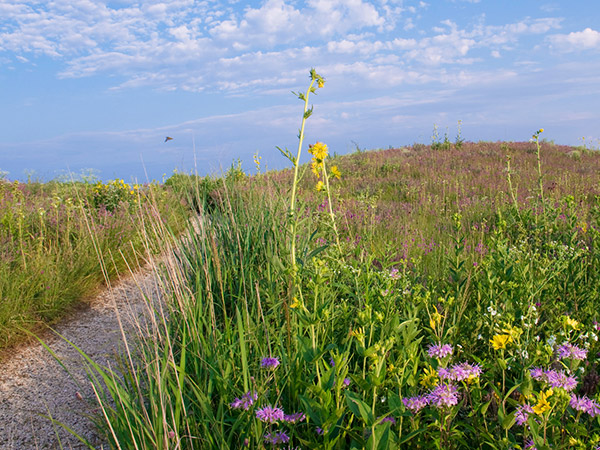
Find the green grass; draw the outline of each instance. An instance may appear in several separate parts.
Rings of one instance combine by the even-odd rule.
[[[196,192],[199,214],[194,226],[197,231],[172,251],[178,257],[164,268],[163,290],[169,294],[166,311],[157,311],[156,327],[139,344],[137,365],[121,367],[121,376],[96,365],[108,386],[99,396],[107,420],[100,424],[113,448],[240,448],[271,448],[277,432],[285,432],[293,448],[522,448],[531,438],[538,448],[583,448],[600,440],[599,420],[568,405],[572,394],[597,399],[598,307],[600,210],[596,154],[586,154],[583,162],[566,156],[570,148],[542,145],[544,204],[538,194],[535,143],[484,144],[464,143],[460,149],[409,148],[349,155],[328,163],[339,165],[343,179],[332,183],[334,214],[341,230],[341,250],[336,246],[324,192],[315,192],[309,175],[299,184],[296,270],[290,266],[289,206],[290,172],[273,172],[252,177],[231,174],[200,189],[198,179],[190,176],[187,192]],[[431,393],[427,372],[441,385],[440,372],[460,362],[478,366],[482,374],[469,381],[456,381],[456,403],[439,409],[432,404],[413,415],[402,400]],[[538,408],[550,382],[531,376],[531,369],[561,370],[577,379],[574,391],[555,387],[549,399],[550,410],[531,414],[526,426],[516,424],[515,414],[526,403]],[[286,414],[303,413],[305,418],[296,423],[261,421],[255,413],[267,406],[280,407]],[[585,361],[559,357],[558,346],[567,341],[587,351]],[[442,343],[453,346],[452,357],[439,359],[428,355],[429,346]],[[260,366],[266,356],[277,357],[281,364],[273,371]],[[511,152],[512,192],[506,173],[506,153]],[[493,348],[494,336],[505,336],[506,348]],[[250,409],[233,407],[245,394]]]
[[[106,280],[113,280],[126,270],[126,260],[135,267],[145,261],[147,245],[154,246],[141,224],[150,224],[159,216],[177,233],[184,223],[188,211],[170,191],[158,185],[130,186],[121,181],[108,183],[56,182],[41,183],[35,182],[24,183],[0,181],[0,342],[0,352],[22,341],[27,335],[24,330],[39,330],[59,319],[77,303],[94,294]]]
[[[247,177],[235,163],[221,179],[176,174],[168,184],[197,211],[180,241],[157,213],[143,236],[167,257],[158,274],[166,303],[154,305],[154,319],[116,369],[89,362],[101,414],[95,419],[111,448],[159,449],[290,448],[351,449],[439,448],[520,449],[586,449],[600,446],[599,356],[600,256],[600,154],[544,142],[538,130],[530,143],[468,143],[459,134],[454,143],[434,131],[434,143],[330,158],[322,144],[310,147],[311,165],[299,165],[309,95],[325,83],[313,70],[307,94],[297,94],[305,105],[297,155],[282,149],[293,169]]]

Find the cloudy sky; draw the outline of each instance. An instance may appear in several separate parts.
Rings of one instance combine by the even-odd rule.
[[[543,126],[543,137],[558,143],[579,145],[585,135],[587,143],[600,144],[600,10],[597,0],[548,1],[540,0],[202,0],[29,0],[0,0],[0,169],[10,172],[8,177],[22,179],[30,174],[46,179],[92,167],[101,178],[160,179],[178,169],[214,174],[239,157],[249,171],[252,167],[252,155],[257,151],[269,168],[283,168],[287,162],[274,147],[296,148],[303,104],[290,92],[307,89],[311,66],[327,79],[325,86],[311,99],[315,110],[307,125],[307,143],[321,140],[340,155],[351,151],[430,142],[434,123],[453,140],[460,119],[465,140],[528,140],[533,132]]]

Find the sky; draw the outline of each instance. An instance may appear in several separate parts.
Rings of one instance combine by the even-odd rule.
[[[0,172],[9,179],[59,179],[92,171],[101,180],[120,178],[130,181],[164,180],[175,171],[217,175],[240,159],[246,172],[254,171],[253,154],[261,156],[263,169],[279,169],[291,165],[275,147],[297,150],[303,104],[292,92],[306,91],[311,67],[326,79],[325,86],[309,99],[315,110],[306,125],[306,145],[322,140],[337,154],[431,142],[434,128],[454,141],[460,124],[461,137],[468,141],[527,141],[539,127],[545,130],[541,137],[562,144],[600,147],[600,8],[597,0],[546,1],[542,0],[171,0],[42,0],[38,1],[0,0]]]

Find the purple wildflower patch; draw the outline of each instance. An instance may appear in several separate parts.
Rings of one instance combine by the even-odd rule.
[[[453,406],[458,403],[458,389],[455,385],[451,384],[441,384],[433,389],[427,397],[428,399],[428,403],[437,407],[437,408],[441,408]]]
[[[453,353],[453,347],[448,344],[440,345],[442,344],[433,344],[428,347],[427,352],[428,356],[434,358],[441,359],[447,357]]]
[[[273,357],[266,357],[261,360],[261,364],[260,364],[262,368],[273,370],[277,368],[280,364],[279,360],[277,358]]]
[[[275,407],[267,406],[257,410],[256,413],[256,417],[263,422],[270,423],[274,423],[278,421],[284,421],[284,413],[282,409]]]
[[[404,406],[408,409],[414,414],[418,413],[423,408],[428,405],[428,396],[417,396],[413,397],[403,398],[403,402]]]
[[[257,393],[251,393],[250,391],[246,393],[240,398],[235,398],[233,402],[230,405],[231,408],[248,410],[249,408],[254,402],[258,397]]]
[[[275,446],[275,445],[288,443],[290,439],[288,435],[284,432],[279,432],[271,433],[269,432],[264,435],[264,439],[266,443]]]

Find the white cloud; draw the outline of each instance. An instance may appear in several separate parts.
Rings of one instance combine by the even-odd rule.
[[[183,0],[138,2],[117,0],[107,3],[89,0],[54,0],[46,4],[38,3],[10,5],[0,3],[0,11],[5,18],[0,37],[0,52],[12,53],[24,63],[35,64],[35,56],[42,54],[54,58],[64,66],[57,76],[62,78],[111,75],[116,89],[151,87],[161,90],[220,91],[235,95],[258,91],[275,93],[295,87],[304,80],[308,67],[331,68],[330,76],[348,77],[354,82],[378,83],[382,86],[436,82],[465,84],[473,80],[468,74],[478,74],[482,55],[507,58],[525,35],[542,35],[559,28],[562,20],[554,18],[525,19],[504,25],[487,25],[482,21],[471,28],[463,28],[456,22],[445,20],[432,30],[416,29],[415,21],[429,5],[423,2],[405,2],[398,0],[262,0],[244,8],[241,2]],[[591,37],[572,34],[554,36],[554,44],[581,39],[587,43]],[[463,76],[446,76],[440,68],[461,65]]]
[[[594,30],[590,28],[587,28],[582,31],[576,32],[572,32],[568,34],[559,34],[547,37],[550,43],[561,51],[568,52],[592,49],[600,49],[600,32]]]

